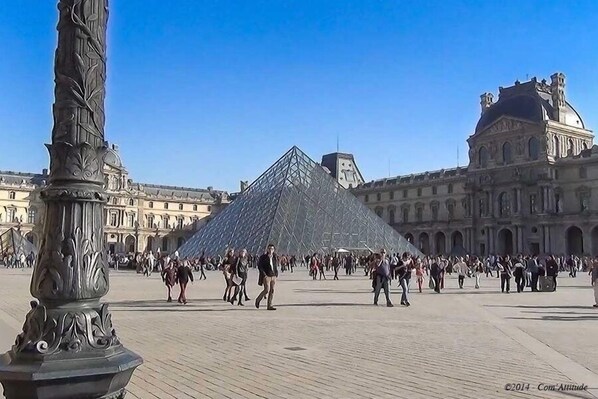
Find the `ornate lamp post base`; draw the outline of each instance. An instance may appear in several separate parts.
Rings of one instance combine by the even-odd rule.
[[[37,361],[23,360],[14,356],[13,352],[6,353],[0,359],[0,378],[4,386],[4,393],[6,398],[15,399],[120,399],[125,397],[125,387],[129,381],[134,370],[142,362],[139,356],[122,347],[106,353],[104,357],[65,359],[55,360],[45,359]]]

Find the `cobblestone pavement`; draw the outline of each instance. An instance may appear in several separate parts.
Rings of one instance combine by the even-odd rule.
[[[410,308],[398,306],[400,299],[395,283],[392,290],[396,308],[373,307],[369,280],[361,276],[341,277],[341,281],[312,281],[303,268],[292,274],[286,273],[279,280],[274,301],[278,311],[256,310],[251,301],[243,308],[222,302],[223,280],[218,272],[208,273],[208,281],[197,281],[189,287],[189,304],[185,306],[165,303],[165,289],[158,275],[145,278],[130,272],[112,272],[109,299],[118,334],[125,345],[143,356],[145,363],[136,372],[129,386],[129,398],[409,398],[598,398],[598,310],[592,307],[593,296],[587,276],[583,274],[574,279],[562,276],[556,293],[500,294],[498,278],[483,279],[481,290],[473,290],[473,279],[466,280],[466,288],[459,291],[455,277],[448,278],[446,291],[437,295],[425,288],[422,295],[412,288]],[[3,288],[0,309],[0,350],[8,349],[21,325],[28,307],[30,270],[1,270],[0,275]],[[585,384],[594,389],[580,392],[557,392],[538,390],[539,384]],[[521,392],[505,391],[505,384],[528,383],[530,389]],[[257,295],[256,275],[253,271],[248,289],[251,298]]]

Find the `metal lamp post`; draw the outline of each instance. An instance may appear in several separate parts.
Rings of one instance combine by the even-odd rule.
[[[135,256],[139,251],[139,222],[137,221],[136,220],[134,224],[135,230],[134,229],[135,234]]]
[[[50,155],[50,172],[47,186],[41,194],[46,207],[40,248],[30,287],[31,294],[40,301],[31,302],[32,308],[26,316],[23,328],[11,350],[0,357],[0,380],[4,387],[4,396],[9,399],[124,398],[125,390],[135,368],[142,363],[142,359],[122,346],[113,328],[108,305],[99,301],[109,290],[109,272],[104,248],[103,213],[106,197],[104,188],[103,157],[107,148],[104,139],[104,107],[106,68],[106,33],[108,13],[108,0],[59,0],[58,43],[55,56],[55,102],[53,108],[54,123],[51,144],[47,145]]]

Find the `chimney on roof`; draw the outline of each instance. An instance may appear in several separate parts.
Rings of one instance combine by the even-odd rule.
[[[241,193],[242,193],[247,190],[248,186],[249,186],[248,181],[240,181],[240,189]]]
[[[487,109],[493,104],[493,98],[494,98],[492,93],[485,93],[480,96],[481,113],[484,114]]]
[[[42,175],[44,176],[48,176],[48,169],[46,168],[45,167],[42,171]]]
[[[551,88],[552,104],[554,112],[553,117],[556,121],[563,123],[565,122],[565,104],[566,106],[564,89],[565,87],[565,75],[562,73],[554,73],[551,77]]]
[[[213,191],[213,187],[212,186],[208,186],[207,189],[209,191]]]

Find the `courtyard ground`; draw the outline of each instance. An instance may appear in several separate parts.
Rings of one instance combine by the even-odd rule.
[[[111,272],[111,290],[106,299],[111,303],[114,324],[123,344],[144,357],[145,363],[136,371],[130,384],[128,398],[410,398],[598,398],[598,309],[592,308],[593,295],[587,274],[579,274],[577,278],[560,277],[557,293],[500,294],[498,278],[483,278],[481,290],[473,290],[473,279],[466,279],[466,289],[458,290],[456,278],[450,276],[443,294],[436,294],[427,289],[417,294],[412,280],[411,308],[401,307],[399,291],[393,283],[393,297],[396,307],[373,306],[370,282],[364,276],[342,277],[340,281],[312,281],[303,268],[286,274],[279,279],[275,296],[276,311],[256,310],[251,300],[243,308],[222,302],[223,278],[218,272],[208,272],[208,279],[189,286],[189,304],[185,306],[165,303],[165,289],[157,273],[148,279],[128,271]],[[0,306],[0,350],[8,350],[21,326],[28,309],[30,270],[1,269],[2,299]],[[537,388],[539,384],[587,384],[588,391],[552,392]],[[248,293],[254,299],[258,291],[256,271],[251,271]],[[529,384],[529,391],[508,391],[504,387],[518,383]]]

